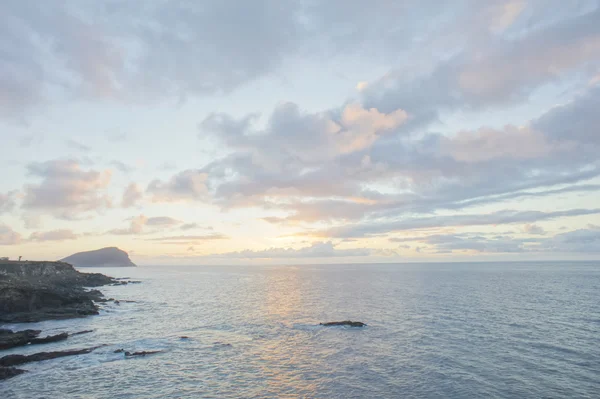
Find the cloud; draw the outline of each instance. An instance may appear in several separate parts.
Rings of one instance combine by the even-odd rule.
[[[4,194],[0,193],[0,214],[12,211],[15,208],[16,204],[15,199],[17,194],[18,193],[14,191]]]
[[[259,0],[249,4],[233,0],[199,3],[192,1],[173,3],[160,1],[140,7],[125,3],[105,2],[90,4],[71,2],[50,5],[29,1],[8,0],[3,2],[0,34],[6,41],[2,78],[0,82],[0,105],[5,117],[43,106],[49,100],[51,89],[66,92],[70,97],[145,102],[162,98],[167,95],[177,98],[184,98],[189,95],[202,95],[229,92],[251,81],[261,78],[277,69],[285,55],[296,49],[295,37],[301,27],[296,20],[296,5],[272,0]]]
[[[68,139],[66,143],[69,148],[72,149],[83,152],[87,152],[91,151],[91,147],[85,145],[75,140],[72,139]]]
[[[330,242],[318,242],[309,246],[298,249],[288,248],[272,248],[256,251],[248,250],[232,252],[216,255],[210,257],[219,257],[239,259],[250,259],[289,258],[316,258],[339,257],[345,257],[368,256],[372,254],[374,250],[366,249],[338,249]]]
[[[188,235],[168,236],[153,238],[149,238],[145,240],[147,241],[195,241],[218,240],[230,238],[221,234],[215,233],[214,234],[200,235]]]
[[[493,253],[557,253],[584,253],[591,254],[600,252],[600,230],[594,227],[586,229],[581,229],[559,234],[552,237],[527,239],[517,238],[507,235],[500,235],[473,233],[451,234],[436,234],[420,236],[412,236],[400,238],[393,238],[389,241],[398,242],[417,242],[427,246],[421,248],[421,252],[430,252],[442,254],[448,254],[456,252]]]
[[[135,206],[143,197],[143,191],[138,185],[134,183],[130,183],[126,188],[123,194],[121,204],[122,207],[127,208]]]
[[[148,226],[153,226],[170,227],[172,226],[181,224],[181,221],[178,220],[170,217],[166,217],[162,216],[164,217],[152,217],[147,219],[146,224]]]
[[[198,170],[186,170],[175,175],[166,182],[161,181],[157,179],[152,181],[148,186],[146,192],[152,196],[153,200],[157,202],[170,202],[184,200],[201,200],[205,198],[208,192],[207,183],[208,175]]]
[[[552,238],[544,241],[541,246],[541,250],[546,251],[566,253],[578,252],[581,253],[600,253],[600,229],[596,228],[590,228],[588,229],[581,229],[560,234],[559,234]]]
[[[503,130],[485,129],[470,132],[466,131],[459,132],[451,138],[443,139],[441,143],[443,153],[447,154],[457,161],[461,162],[483,162],[500,158],[523,159],[535,159],[550,155],[555,148],[546,138],[543,133],[524,128],[520,128],[513,126],[506,126]]]
[[[22,239],[21,235],[8,226],[0,223],[0,245],[15,245],[20,243]]]
[[[182,230],[202,229],[211,231],[215,229],[211,226],[202,226],[199,224],[194,222],[192,223],[186,223],[180,226],[179,228]]]
[[[39,242],[44,241],[58,241],[71,240],[75,239],[79,236],[71,230],[65,229],[58,229],[60,230],[55,230],[43,232],[35,232],[30,235],[29,240],[32,241],[37,241]]]
[[[400,108],[384,115],[375,108],[367,109],[356,103],[348,104],[336,115],[331,112],[313,113],[304,113],[296,103],[284,103],[277,106],[269,118],[268,127],[264,130],[256,131],[252,126],[257,116],[252,114],[236,119],[226,114],[210,114],[200,125],[201,131],[211,133],[228,145],[235,149],[244,151],[253,156],[255,162],[259,162],[266,168],[277,167],[284,162],[295,159],[307,164],[329,160],[340,154],[352,153],[370,146],[380,137],[391,132],[408,119],[407,113]],[[267,153],[271,159],[266,158]]]
[[[336,227],[324,230],[305,233],[309,235],[340,238],[361,237],[386,234],[391,232],[444,227],[499,225],[521,223],[530,223],[567,217],[600,214],[600,209],[571,209],[571,210],[547,212],[537,211],[522,211],[506,210],[483,214],[464,214],[445,216],[419,217],[391,221],[375,222],[368,222],[347,226]]]
[[[289,215],[265,218],[272,223],[289,223],[347,222],[370,218],[391,217],[403,212],[430,213],[445,209],[458,210],[520,198],[534,198],[572,192],[598,192],[598,184],[580,184],[600,176],[600,164],[596,156],[597,137],[594,133],[598,113],[593,111],[600,102],[600,89],[592,88],[564,105],[552,108],[539,117],[522,126],[507,125],[502,128],[482,128],[471,131],[464,130],[451,135],[433,133],[406,135],[403,125],[412,118],[386,119],[388,114],[351,105],[335,110],[309,114],[303,112],[294,104],[283,104],[276,108],[263,129],[253,129],[254,115],[238,118],[214,113],[201,124],[202,131],[216,134],[231,152],[228,156],[215,160],[200,170],[207,175],[205,182],[212,201],[226,207],[259,207],[286,211]],[[348,115],[362,115],[361,132],[376,132],[382,121],[390,121],[382,134],[358,134],[360,145],[351,145],[352,140],[344,140],[348,147],[336,146],[337,125],[353,131]],[[570,121],[577,121],[576,132],[570,134]]]
[[[171,228],[180,224],[181,224],[181,221],[167,216],[151,217],[147,217],[142,214],[137,216],[127,219],[130,223],[129,228],[114,229],[107,232],[107,234],[120,235],[132,235],[147,234],[167,228]],[[147,228],[150,228],[149,232]]]
[[[70,219],[75,218],[83,214],[111,207],[111,200],[106,193],[106,189],[111,179],[111,173],[108,169],[103,171],[83,170],[78,162],[73,160],[54,160],[44,162],[35,162],[28,165],[28,171],[30,176],[41,179],[40,183],[25,185],[24,190],[23,208],[38,211],[49,212],[57,218]]]
[[[483,108],[521,101],[535,90],[561,76],[576,72],[586,74],[590,72],[586,67],[600,56],[600,29],[596,23],[600,10],[597,5],[593,8],[565,10],[562,18],[547,12],[546,18],[531,18],[528,27],[524,26],[511,36],[488,35],[480,31],[478,36],[457,49],[453,55],[431,68],[424,68],[424,72],[416,76],[404,73],[400,70],[389,73],[378,82],[370,82],[368,90],[364,91],[367,105],[384,111],[392,109],[403,108],[422,123],[434,121],[442,111],[470,108]],[[539,3],[533,12],[541,13],[543,7]],[[463,28],[464,34],[473,34],[472,29]]]
[[[7,0],[0,7],[0,34],[5,40],[0,77],[0,119],[19,119],[50,104],[72,101],[141,107],[161,102],[182,104],[188,96],[228,95],[252,82],[257,85],[294,80],[297,69],[314,64],[347,81],[350,97],[315,111],[315,105],[280,101],[270,112],[234,114],[212,112],[199,123],[199,136],[217,147],[206,165],[190,165],[155,179],[143,189],[133,183],[124,188],[120,205],[133,208],[145,195],[155,202],[199,201],[224,208],[251,207],[261,220],[325,237],[361,237],[399,231],[465,225],[528,224],[521,233],[541,233],[538,221],[595,213],[595,209],[551,211],[503,211],[482,213],[481,209],[543,209],[514,203],[579,195],[591,197],[600,190],[600,134],[600,87],[593,83],[600,65],[600,6],[597,1],[564,2],[556,0],[440,1],[432,0],[382,1],[335,0],[320,2],[261,0],[247,4],[231,0],[219,2],[155,1],[142,7],[121,2],[67,2],[40,5],[29,0]],[[23,219],[46,213],[67,220],[89,215],[112,206],[108,191],[111,173],[74,161],[54,160],[29,165],[30,176],[36,180],[22,189]],[[141,214],[112,234],[143,234],[162,227],[183,232],[199,226],[165,217],[148,218]],[[21,198],[0,196],[0,211],[13,211]],[[443,250],[468,246],[467,238],[458,235]],[[110,166],[128,174],[130,166],[116,160]],[[473,245],[490,250],[490,240],[472,239]],[[515,249],[497,240],[494,248]],[[70,147],[83,150],[82,143],[71,142]],[[488,120],[490,125],[476,126],[477,120]],[[539,107],[556,104],[542,113]]]
[[[187,223],[180,226],[181,231],[182,230],[188,230],[195,229],[201,227],[196,223]]]
[[[600,135],[598,135],[596,130],[600,120],[600,116],[596,110],[600,107],[600,87],[593,87],[583,93],[573,101],[557,106],[532,122],[532,127],[537,130],[544,132],[548,139],[557,142],[568,142],[575,146],[577,156],[584,156],[584,160],[593,161],[590,157],[594,155],[594,151],[600,148]]]
[[[134,168],[120,161],[116,161],[116,160],[109,163],[121,172],[124,173],[129,173],[133,171],[135,169]]]
[[[532,224],[528,224],[524,226],[524,232],[528,234],[539,235],[545,235],[546,231],[541,227],[537,225]]]
[[[440,253],[448,253],[469,251],[483,253],[516,253],[525,251],[522,241],[504,237],[495,237],[491,238],[466,234],[464,235],[434,235],[426,237],[425,242],[433,247],[435,252]]]
[[[500,5],[501,11],[494,19],[491,26],[492,31],[497,32],[502,31],[511,26],[523,11],[526,7],[527,3],[526,0],[512,0]]]
[[[389,104],[412,94],[416,103],[427,98],[442,105],[453,105],[464,101],[475,105],[499,99],[506,100],[525,95],[548,81],[571,71],[584,71],[587,61],[597,56],[597,4],[583,1],[567,7],[559,1],[495,1],[491,2],[414,0],[400,2],[376,1],[368,4],[355,0],[334,0],[321,3],[272,0],[259,0],[247,4],[234,0],[200,3],[189,0],[176,2],[156,1],[143,7],[117,2],[66,2],[40,5],[31,0],[5,0],[2,5],[0,36],[6,38],[4,63],[0,81],[0,116],[14,118],[50,103],[56,91],[68,98],[146,103],[166,99],[184,100],[188,97],[229,93],[251,82],[278,74],[282,66],[297,59],[336,63],[365,59],[393,65],[400,63],[418,71],[430,69],[442,58],[442,65],[431,82],[418,82],[412,70],[389,73],[381,84],[371,84],[362,91]],[[425,106],[433,115],[436,107]],[[406,81],[416,82],[407,90]],[[391,109],[374,105],[381,110]]]
[[[107,232],[107,234],[122,235],[134,235],[143,233],[144,227],[149,219],[143,215],[140,215],[135,217],[130,218],[130,224],[129,228],[119,229],[114,229]]]
[[[356,88],[358,91],[362,91],[368,88],[368,82],[364,81],[360,81],[362,82],[357,83]]]

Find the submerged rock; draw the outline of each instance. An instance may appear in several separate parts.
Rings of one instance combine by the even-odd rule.
[[[0,350],[8,349],[19,346],[27,345],[31,340],[36,338],[41,332],[40,330],[26,330],[15,332],[5,329],[0,329]]]
[[[8,349],[29,344],[35,345],[36,344],[43,344],[56,342],[66,340],[69,336],[82,334],[92,332],[91,330],[87,331],[83,331],[71,334],[65,332],[54,335],[47,335],[49,336],[39,338],[40,330],[26,330],[14,332],[10,330],[0,329],[0,350]]]
[[[25,373],[27,371],[11,367],[0,367],[0,380],[3,380],[14,377],[21,374]]]
[[[124,353],[125,357],[144,356],[152,354],[160,353],[163,351],[143,351],[133,352],[125,351],[124,349],[120,348],[121,349],[114,350],[113,353]]]
[[[37,353],[30,355],[17,355],[19,354],[5,356],[0,359],[0,366],[5,367],[10,367],[27,363],[48,360],[63,357],[84,354],[90,353],[96,349],[100,347],[96,345],[96,347],[81,349],[61,351],[51,352],[43,352]]]
[[[320,323],[321,326],[342,326],[357,327],[361,327],[368,326],[364,323],[360,322],[356,322],[348,320],[344,321]]]
[[[56,342],[60,341],[65,340],[69,337],[68,333],[64,332],[56,335],[43,337],[44,338],[34,338],[30,340],[30,344],[40,344]]]
[[[147,351],[131,352],[125,351],[125,357],[142,356],[144,356],[152,354],[160,353],[163,351]]]
[[[91,333],[95,330],[86,330],[78,332],[74,333],[69,334],[72,336],[85,334],[90,333]]]

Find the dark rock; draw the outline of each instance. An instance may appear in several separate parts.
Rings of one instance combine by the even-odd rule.
[[[36,338],[41,332],[40,330],[25,330],[16,332],[10,331],[12,330],[0,329],[0,350],[8,349],[19,346],[27,345],[31,340]]]
[[[120,303],[120,301],[119,300],[115,300],[114,303],[114,304],[119,305]]]
[[[68,333],[64,332],[56,335],[44,337],[42,338],[34,338],[30,340],[31,345],[32,344],[40,344],[56,342],[60,341],[65,340],[69,337]]]
[[[115,353],[124,353],[125,357],[144,356],[148,355],[163,352],[161,351],[146,351],[132,352],[126,351],[123,349],[118,349],[112,352]]]
[[[358,327],[362,327],[366,326],[366,324],[361,322],[355,322],[347,320],[345,321],[321,323],[320,324],[320,325],[325,326],[341,326]]]
[[[95,330],[85,330],[83,331],[82,331],[70,334],[72,336],[84,334],[91,333]]]
[[[12,367],[0,367],[0,380],[3,380],[11,378],[24,373],[27,371],[19,369]]]
[[[183,339],[189,339],[189,337],[187,336],[181,336],[178,338]]]
[[[163,351],[147,351],[131,352],[125,351],[125,356],[127,357],[140,356],[144,356],[152,354],[160,353]]]
[[[62,262],[32,262],[0,261],[0,322],[36,322],[45,320],[81,317],[98,314],[98,307],[94,302],[102,300],[103,294],[97,290],[87,290],[83,287],[99,286],[111,284],[117,280],[100,274],[92,274],[80,273],[69,264]]]
[[[30,355],[17,355],[19,354],[5,356],[0,359],[0,366],[5,367],[9,367],[23,364],[32,362],[48,360],[63,357],[84,354],[90,353],[99,347],[100,346],[95,347],[82,349],[51,352],[42,352]]]
[[[98,297],[98,292],[89,292],[80,287],[66,287],[44,283],[39,284],[21,280],[7,283],[0,283],[0,322],[35,322],[44,320],[72,318],[98,314],[98,309],[92,300]]]

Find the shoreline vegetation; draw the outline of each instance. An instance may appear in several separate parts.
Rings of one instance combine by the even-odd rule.
[[[100,291],[92,288],[110,285],[124,285],[140,282],[114,278],[98,273],[80,273],[71,264],[61,261],[18,261],[0,260],[0,325],[8,323],[27,323],[63,319],[78,318],[99,314],[99,303],[113,301],[120,302],[111,298],[106,299]],[[0,328],[0,351],[24,345],[38,345],[67,340],[70,336],[87,333],[92,331],[83,331],[72,333],[64,333],[40,338],[41,330],[32,330],[14,331]],[[80,354],[89,353],[99,346],[90,348],[53,352],[42,352],[27,356],[16,354],[0,357],[0,380],[10,378],[26,372],[12,366],[24,363]]]

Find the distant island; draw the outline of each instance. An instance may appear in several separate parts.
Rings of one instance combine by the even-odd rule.
[[[60,260],[66,262],[76,267],[135,267],[136,265],[131,261],[127,252],[123,251],[116,247],[108,247],[100,249],[76,253]]]

